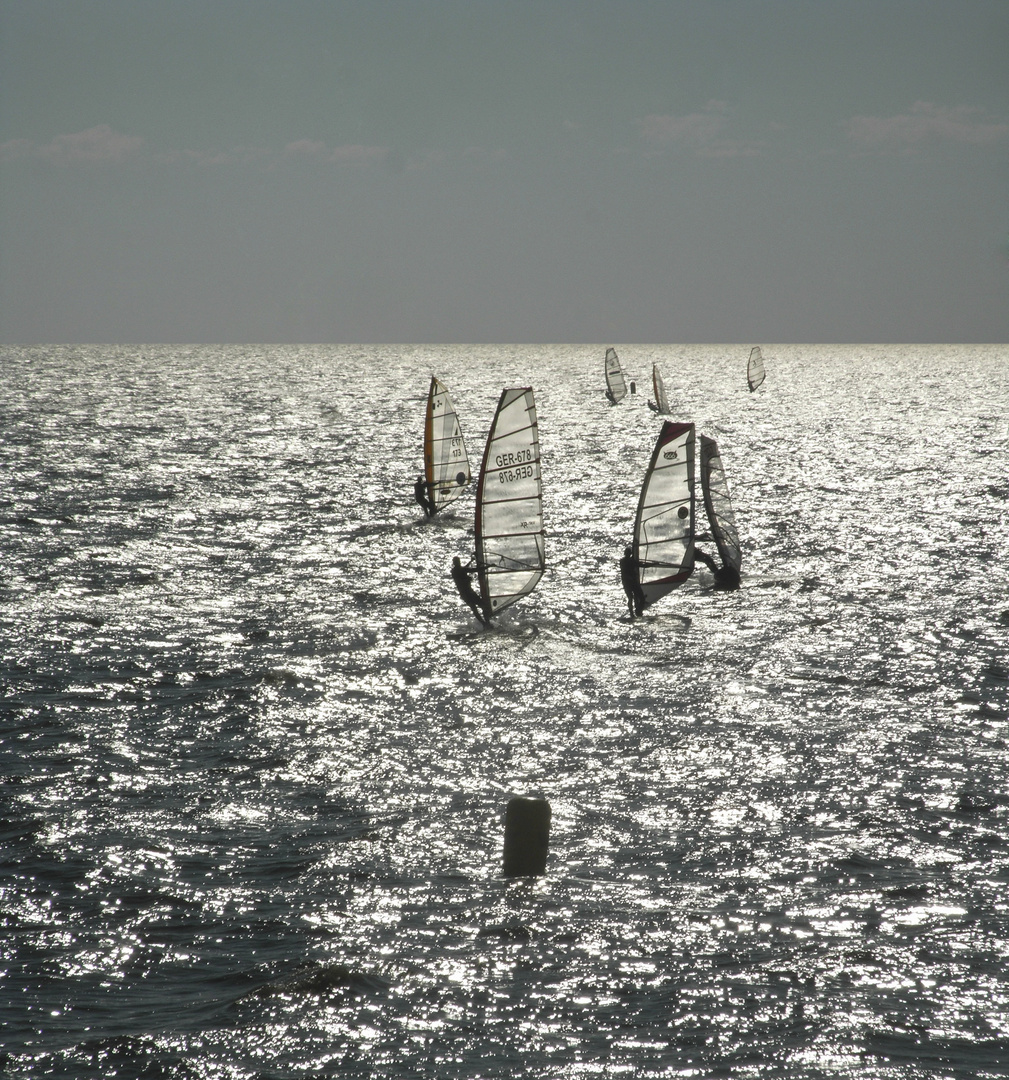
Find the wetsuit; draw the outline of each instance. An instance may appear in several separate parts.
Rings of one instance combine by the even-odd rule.
[[[485,626],[490,626],[490,621],[484,612],[481,599],[470,583],[470,571],[463,567],[459,558],[454,556],[451,571],[451,575],[462,599],[471,609],[475,617]]]

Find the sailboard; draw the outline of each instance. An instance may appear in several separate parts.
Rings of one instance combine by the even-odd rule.
[[[633,554],[642,596],[642,608],[649,606],[686,580],[694,569],[694,465],[695,431],[693,424],[665,421],[659,434],[641,491],[634,528]]]
[[[544,538],[542,516],[542,492],[537,418],[532,388],[513,388],[503,390],[488,437],[478,481],[475,524],[477,572],[481,605],[488,618],[500,612],[534,589],[545,569]]]
[[[660,414],[668,414],[670,411],[665,392],[663,380],[659,368],[657,364],[653,364],[653,390],[655,397],[655,402],[649,401],[648,403],[652,410]]]
[[[765,378],[765,374],[764,363],[760,346],[756,346],[751,349],[747,367],[747,380],[749,388],[751,392],[757,389],[763,382]]]
[[[703,501],[713,537],[723,564],[732,567],[738,574],[741,564],[741,552],[736,521],[728,486],[717,443],[714,439],[700,435],[700,471]]]
[[[604,366],[606,387],[606,395],[612,404],[616,404],[626,396],[627,390],[624,374],[615,349],[611,347],[606,350]]]
[[[426,488],[432,514],[436,513],[461,495],[471,480],[471,471],[463,437],[456,412],[444,383],[432,375],[427,402],[424,441],[424,456]]]

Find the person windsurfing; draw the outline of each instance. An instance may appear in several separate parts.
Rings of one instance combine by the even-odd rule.
[[[644,600],[638,573],[638,561],[634,556],[632,547],[628,545],[624,550],[624,554],[620,561],[620,568],[621,582],[627,597],[629,615],[631,620],[642,615]]]
[[[462,599],[471,609],[475,617],[485,626],[491,626],[489,617],[485,614],[480,596],[474,590],[470,580],[473,570],[462,565],[460,558],[457,556],[452,559],[451,576]]]
[[[423,475],[419,475],[415,481],[414,490],[415,499],[424,510],[426,518],[434,515],[434,503],[429,494],[428,485]]]
[[[733,591],[739,589],[741,581],[739,571],[734,567],[727,564],[719,565],[713,557],[700,549],[695,544],[694,555],[709,568],[714,576],[716,590]]]

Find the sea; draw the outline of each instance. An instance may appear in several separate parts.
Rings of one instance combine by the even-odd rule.
[[[0,348],[0,1076],[308,1080],[308,1078],[983,1078],[1009,1076],[1009,345],[763,345],[767,377],[752,393],[744,380],[750,345],[621,345],[618,341],[595,346],[54,346]],[[420,469],[426,394],[432,373],[449,386],[475,472],[502,388],[532,386],[539,418],[548,570],[533,592],[484,629],[461,602],[448,573],[453,557],[473,554],[474,493],[427,521],[412,495]],[[631,622],[620,583],[620,560],[661,420],[646,405],[658,363],[672,408],[671,418],[718,439],[742,542],[742,589],[726,594],[702,566],[680,587]],[[516,796],[546,799],[552,815],[546,874],[508,879],[501,871],[505,806]],[[604,397],[603,355],[614,344],[636,392],[612,407]]]

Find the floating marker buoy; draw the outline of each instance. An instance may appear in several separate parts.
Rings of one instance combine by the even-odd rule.
[[[506,809],[503,866],[504,876],[540,876],[544,874],[548,851],[551,810],[549,804],[545,799],[522,797],[510,799]]]

